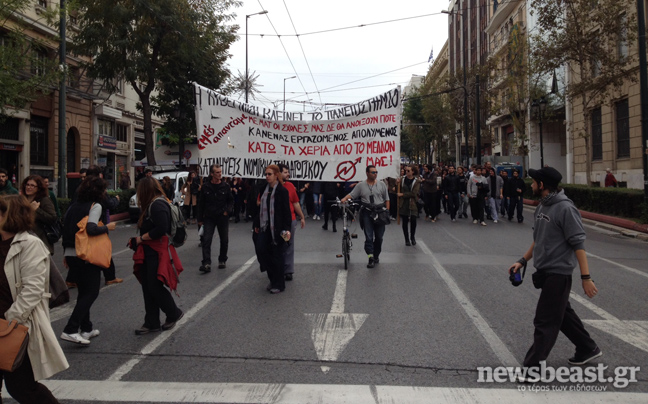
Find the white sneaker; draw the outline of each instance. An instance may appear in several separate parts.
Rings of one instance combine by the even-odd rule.
[[[477,220],[473,220],[473,224],[477,224],[479,222]]]
[[[89,340],[100,335],[100,331],[97,329],[93,329],[92,331],[88,332],[82,332],[80,333],[81,337],[87,340]]]
[[[483,226],[487,226],[487,224],[486,223],[482,221],[481,224]]]
[[[89,339],[84,338],[78,333],[68,334],[64,332],[63,332],[60,337],[63,340],[78,344],[85,345],[89,345],[90,343]]]
[[[498,220],[494,220],[493,223],[498,223]]]
[[[453,219],[450,221],[455,222],[456,222],[456,219]]]

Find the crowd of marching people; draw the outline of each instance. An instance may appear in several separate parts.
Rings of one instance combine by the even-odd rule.
[[[266,289],[271,294],[281,293],[294,276],[295,232],[305,226],[307,216],[318,222],[324,216],[323,230],[337,231],[336,223],[339,206],[353,199],[359,207],[357,218],[365,236],[364,249],[368,257],[367,268],[379,265],[385,226],[396,217],[401,223],[406,246],[416,245],[417,220],[422,214],[427,222],[435,223],[447,215],[451,222],[468,218],[468,206],[474,224],[486,227],[486,219],[496,223],[504,219],[523,223],[522,204],[526,186],[519,172],[497,171],[487,163],[468,167],[403,164],[399,177],[389,177],[379,180],[379,169],[372,165],[366,167],[366,180],[352,183],[332,182],[290,182],[290,168],[282,164],[266,166],[263,180],[226,179],[219,165],[210,166],[208,177],[201,179],[193,172],[183,188],[185,218],[173,204],[169,180],[159,181],[146,173],[137,181],[136,192],[141,212],[137,225],[138,235],[129,240],[128,245],[133,251],[133,271],[142,288],[143,324],[133,332],[141,335],[173,329],[184,315],[171,294],[176,288],[183,266],[175,247],[184,243],[180,230],[190,223],[199,225],[203,258],[199,271],[204,274],[211,272],[211,245],[216,232],[220,239],[218,268],[226,268],[229,222],[252,222],[252,239],[261,270],[266,273],[270,281]],[[5,330],[23,330],[24,351],[4,343],[2,352],[17,352],[14,360],[0,360],[0,386],[4,383],[10,395],[20,403],[59,403],[48,388],[39,382],[69,368],[68,363],[51,326],[49,310],[68,301],[67,285],[78,288],[77,299],[59,340],[86,346],[101,333],[91,321],[91,308],[99,296],[102,272],[108,285],[122,283],[115,275],[109,232],[116,229],[108,213],[119,200],[108,195],[99,167],[92,166],[82,173],[82,180],[67,211],[62,216],[55,196],[48,189],[48,181],[36,175],[27,176],[17,188],[9,180],[6,169],[0,169],[0,322]],[[513,285],[521,283],[516,275],[532,257],[537,271],[533,277],[534,285],[542,289],[536,312],[534,341],[525,358],[524,367],[533,368],[546,359],[560,331],[564,332],[576,346],[576,354],[567,361],[573,365],[582,365],[601,356],[601,351],[569,304],[573,268],[578,262],[584,293],[592,299],[598,292],[590,275],[584,246],[585,235],[579,213],[560,187],[561,173],[550,167],[530,171],[532,194],[541,198],[539,208],[548,219],[534,224],[534,242],[528,250],[509,270]],[[68,270],[65,282],[53,258],[54,246],[61,238],[63,248],[62,263]],[[545,254],[547,245],[561,257]]]
[[[211,247],[214,236],[219,238],[218,268],[226,268],[230,223],[250,223],[255,251],[261,268],[270,279],[266,290],[272,294],[281,293],[294,276],[295,233],[306,225],[306,218],[322,222],[321,229],[336,232],[339,210],[334,202],[356,200],[361,207],[357,218],[365,235],[364,247],[370,269],[379,264],[385,225],[397,218],[401,223],[406,246],[416,245],[417,219],[422,215],[425,221],[436,222],[446,216],[453,222],[468,218],[468,206],[474,224],[485,226],[488,219],[495,223],[505,218],[523,223],[522,200],[526,186],[519,172],[513,171],[511,178],[505,170],[498,173],[487,163],[483,166],[462,167],[426,165],[403,165],[399,176],[378,180],[378,167],[366,166],[366,180],[358,182],[334,182],[290,181],[290,169],[283,164],[266,166],[263,179],[224,178],[221,166],[211,165],[208,176],[202,178],[192,171],[182,189],[183,225],[195,224],[199,230],[202,259],[198,272],[208,275],[212,266]],[[124,281],[116,276],[109,233],[116,228],[109,215],[119,202],[118,197],[108,196],[100,167],[92,166],[81,173],[81,182],[66,212],[60,212],[56,197],[48,188],[48,180],[33,174],[14,187],[5,169],[0,169],[0,261],[5,271],[0,271],[0,318],[29,324],[30,330],[29,350],[15,371],[0,371],[9,393],[20,402],[57,403],[48,389],[37,381],[67,368],[68,364],[51,327],[47,298],[52,278],[61,275],[56,262],[68,269],[64,284],[78,290],[77,299],[59,340],[86,346],[101,333],[91,321],[91,308],[99,296],[102,273],[108,286]],[[184,267],[170,239],[178,223],[172,204],[174,189],[167,177],[160,182],[144,172],[135,185],[141,214],[137,223],[138,236],[130,238],[128,245],[133,251],[133,271],[141,285],[143,300],[143,323],[134,333],[140,335],[171,329],[184,315],[172,296]],[[54,246],[61,239],[64,257],[54,260]]]

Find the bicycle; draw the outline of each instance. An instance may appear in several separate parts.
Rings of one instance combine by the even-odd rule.
[[[344,258],[344,270],[348,269],[348,264],[350,260],[350,252],[352,248],[352,241],[350,240],[357,238],[357,234],[351,233],[348,224],[348,217],[349,213],[355,219],[355,213],[352,208],[360,205],[354,202],[343,202],[337,197],[335,201],[331,206],[339,208],[341,213],[343,222],[342,239],[342,254],[337,254],[336,258]]]

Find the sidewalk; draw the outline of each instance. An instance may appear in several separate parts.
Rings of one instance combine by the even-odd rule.
[[[583,219],[584,223],[602,228],[611,231],[619,232],[621,234],[625,236],[638,239],[644,241],[648,241],[648,224],[639,224],[633,221],[612,216],[589,212],[583,210],[579,210]],[[539,201],[524,199],[524,203],[528,209],[535,209]]]

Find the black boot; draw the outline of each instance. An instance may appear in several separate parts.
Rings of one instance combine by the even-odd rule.
[[[337,232],[336,225],[336,224],[334,221],[332,228],[332,232]]]

